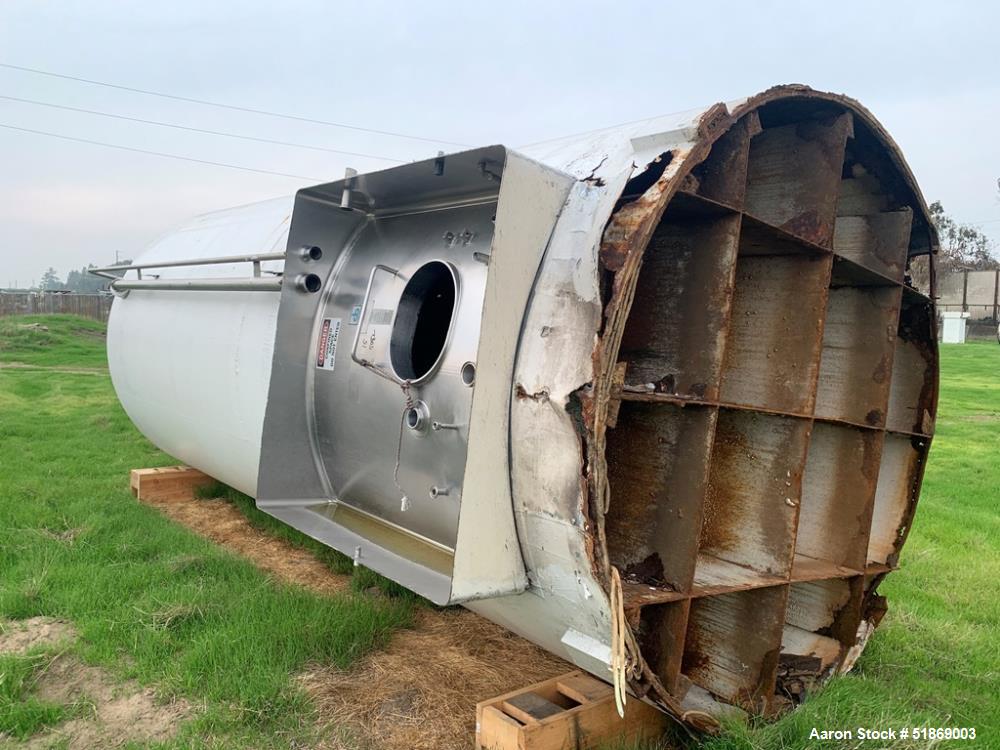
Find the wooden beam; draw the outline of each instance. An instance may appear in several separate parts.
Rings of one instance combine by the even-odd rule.
[[[133,495],[142,500],[157,500],[188,499],[193,497],[197,488],[211,485],[215,482],[213,478],[196,469],[184,465],[142,469],[133,469],[130,474],[130,485]]]

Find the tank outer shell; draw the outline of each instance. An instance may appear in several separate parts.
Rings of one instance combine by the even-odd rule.
[[[256,489],[261,433],[270,374],[279,297],[276,293],[132,290],[127,296],[114,299],[108,325],[108,359],[113,385],[125,411],[141,432],[162,451],[251,496]],[[281,251],[285,250],[293,200],[291,196],[205,215],[155,241],[137,261],[147,263]],[[247,276],[247,266],[224,265],[199,267],[197,275],[203,278]],[[193,271],[183,267],[157,270],[161,278],[188,278]],[[280,272],[283,261],[262,263],[264,271]]]

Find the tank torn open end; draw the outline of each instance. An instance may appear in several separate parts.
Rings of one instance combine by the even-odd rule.
[[[619,571],[627,633],[625,671],[630,689],[702,729],[711,729],[727,704],[756,715],[772,715],[798,703],[814,686],[851,667],[886,609],[877,585],[894,568],[912,518],[934,426],[938,366],[935,329],[933,256],[937,246],[925,204],[895,145],[867,111],[849,99],[793,86],[773,89],[730,109],[720,105],[707,111],[689,147],[666,154],[627,183],[601,241],[604,301],[602,333],[594,350],[595,382],[579,393],[584,406],[590,516],[597,539],[594,565],[610,597]],[[929,288],[918,289],[910,276],[915,261],[929,266]]]

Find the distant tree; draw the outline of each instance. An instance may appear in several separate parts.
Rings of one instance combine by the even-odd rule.
[[[89,268],[96,268],[92,263],[80,270],[71,270],[67,277],[66,284],[66,288],[72,291],[80,293],[95,293],[107,289],[110,282],[106,279],[89,273]]]
[[[992,240],[979,229],[973,225],[959,223],[946,214],[941,202],[937,201],[929,206],[931,217],[938,231],[940,243],[940,251],[937,262],[939,273],[943,274],[955,270],[965,269],[978,270],[991,270],[1000,268],[1000,261],[994,253],[996,248]]]
[[[59,290],[65,288],[56,271],[53,267],[49,267],[42,276],[40,284],[40,288],[43,290]]]

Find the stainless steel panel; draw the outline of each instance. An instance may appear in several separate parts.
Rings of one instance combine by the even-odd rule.
[[[447,157],[443,175],[435,174],[433,160],[304,190],[297,197],[289,236],[285,275],[317,274],[324,282],[320,294],[305,294],[286,285],[282,292],[258,483],[258,507],[438,602],[448,602],[465,468],[469,418],[475,382],[466,382],[475,368],[498,197],[507,153],[497,146]],[[404,289],[426,264],[446,272],[455,294],[451,319],[421,326],[412,294],[401,308]],[[389,346],[394,331],[405,333],[436,332],[442,355],[431,357],[429,372],[416,374],[393,360]],[[320,247],[320,255],[298,252],[301,247]],[[411,429],[406,418],[409,411],[419,418]],[[350,208],[340,208],[345,195]]]
[[[370,219],[356,239],[348,257],[329,290],[321,315],[323,320],[340,321],[342,342],[337,348],[333,367],[316,367],[314,391],[318,449],[336,498],[449,548],[454,548],[462,489],[469,411],[473,390],[461,381],[462,365],[476,359],[487,266],[474,258],[474,253],[490,254],[496,202],[480,205],[443,208],[429,212]],[[405,389],[393,376],[388,340],[399,319],[398,304],[407,282],[427,262],[445,262],[453,268],[459,285],[444,351],[437,368]],[[425,426],[412,430],[404,419],[409,403],[426,405]],[[351,343],[359,332],[358,344],[380,372],[353,362]],[[458,429],[433,429],[430,423],[459,425]],[[354,324],[363,305],[366,319]],[[379,263],[399,272],[376,270]],[[433,487],[448,491],[431,497]],[[367,306],[364,296],[372,280]]]

